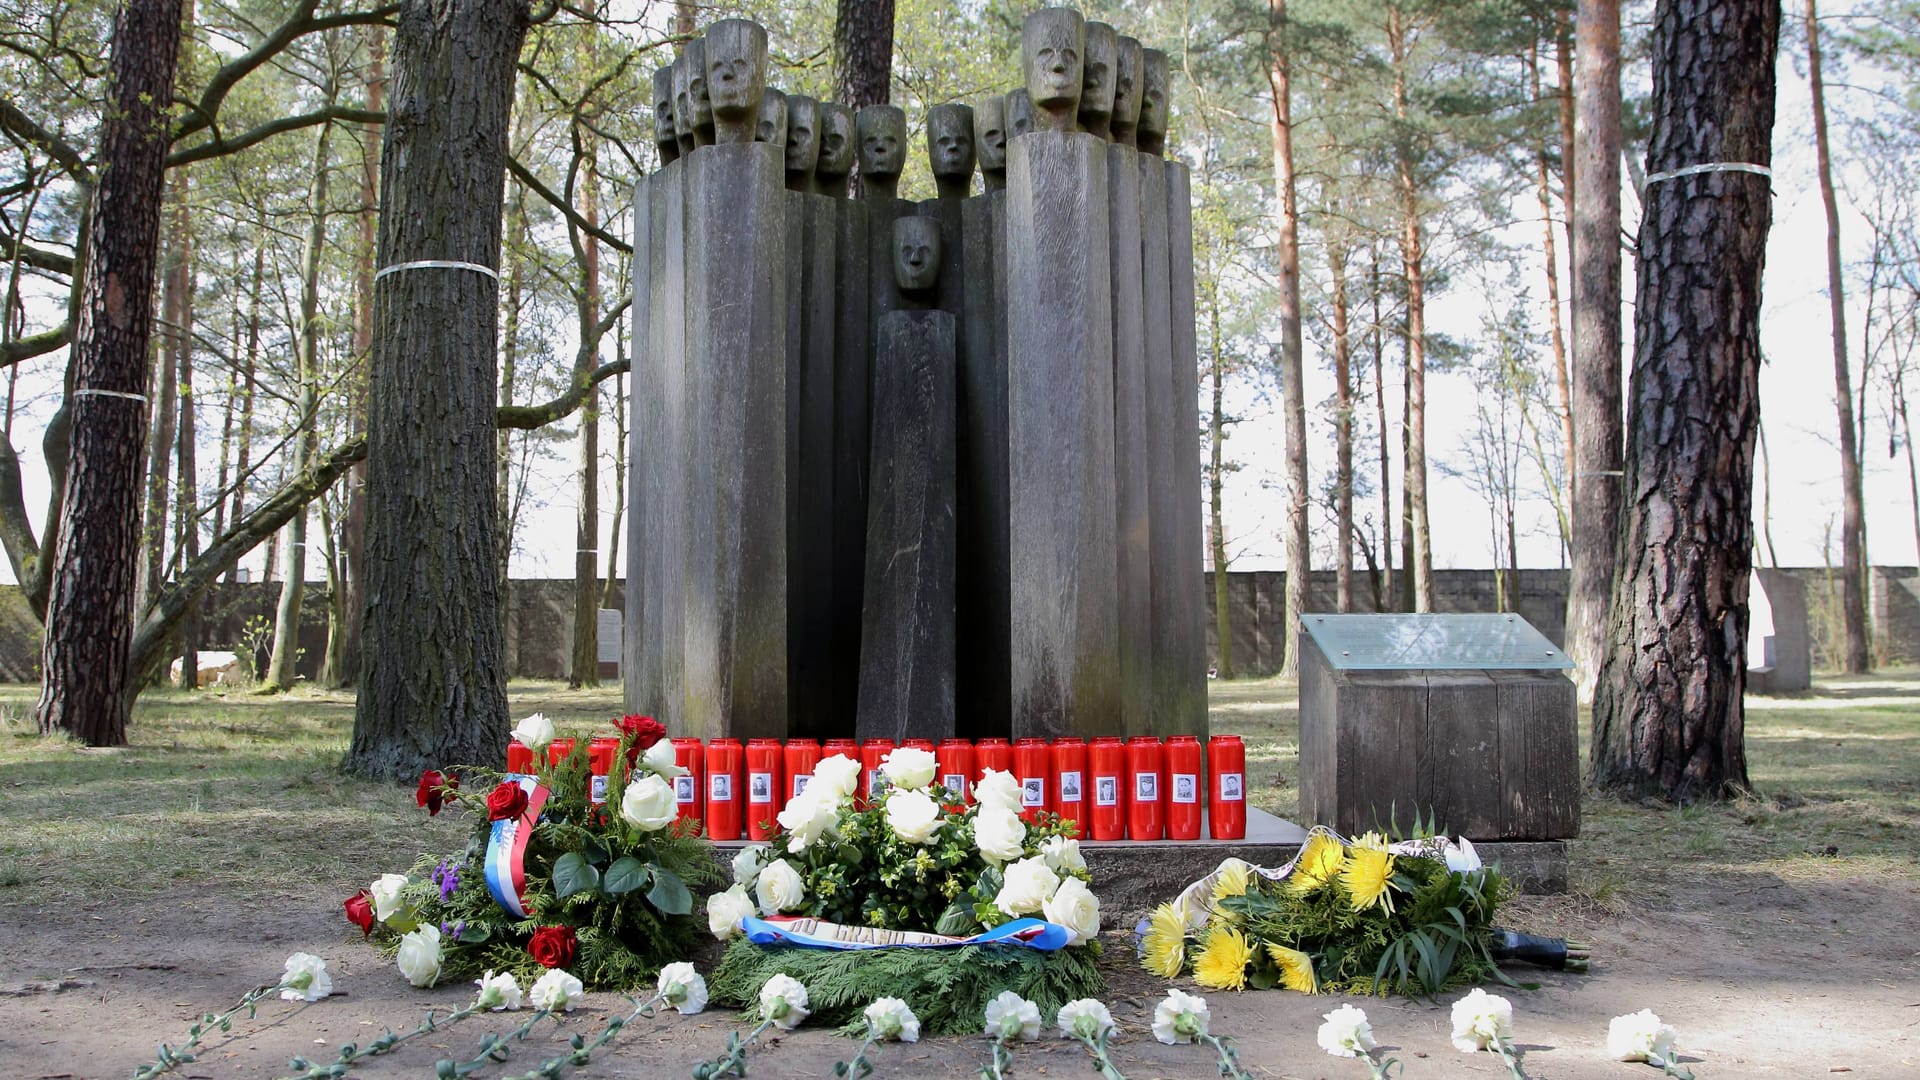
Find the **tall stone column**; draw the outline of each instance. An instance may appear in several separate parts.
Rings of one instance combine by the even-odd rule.
[[[631,519],[640,532],[631,534],[628,552],[630,588],[627,601],[628,649],[640,652],[624,684],[628,710],[653,715],[675,731],[685,731],[683,666],[684,662],[688,527],[686,384],[687,309],[686,182],[691,167],[683,158],[665,166],[646,181],[647,271],[636,276],[635,318],[635,367],[632,432],[636,468],[632,473]]]
[[[1006,272],[1004,142],[991,174],[1002,181],[1002,189],[964,200],[961,207],[963,245],[961,271],[966,290],[958,355],[957,444],[959,471],[957,490],[957,733],[968,738],[1007,737],[1011,730],[1011,676],[1008,632],[1010,612],[1008,480]]]
[[[1152,734],[1152,640],[1153,628],[1150,508],[1150,474],[1173,465],[1153,458],[1148,423],[1148,411],[1171,406],[1148,382],[1146,311],[1143,277],[1140,153],[1131,148],[1111,143],[1104,148],[1109,188],[1108,214],[1113,333],[1114,433],[1119,661],[1119,730],[1128,735]]]
[[[1205,735],[1208,731],[1203,554],[1202,478],[1200,457],[1195,286],[1190,169],[1180,161],[1165,162],[1169,264],[1169,325],[1171,329],[1171,384],[1168,392],[1174,433],[1173,486],[1176,497],[1172,564],[1165,572],[1179,605],[1167,615],[1174,631],[1170,661],[1169,712],[1158,725],[1168,733]]]
[[[1180,536],[1185,501],[1197,501],[1200,488],[1186,479],[1176,463],[1183,459],[1181,441],[1197,442],[1197,429],[1181,429],[1177,403],[1174,399],[1174,343],[1173,336],[1166,163],[1157,155],[1133,152],[1140,183],[1140,210],[1145,328],[1145,384],[1148,388],[1147,434],[1148,452],[1149,545],[1151,568],[1151,734],[1162,735],[1178,732],[1173,719],[1178,713],[1185,652],[1184,627],[1175,613],[1185,610],[1186,599],[1179,594],[1187,581]]]
[[[839,226],[836,200],[828,196],[791,190],[787,193],[789,288],[788,336],[790,417],[793,421],[790,504],[794,532],[789,541],[789,668],[793,710],[790,736],[824,738],[846,715],[832,696],[835,657],[832,625],[839,582],[835,574],[835,495],[837,272]]]

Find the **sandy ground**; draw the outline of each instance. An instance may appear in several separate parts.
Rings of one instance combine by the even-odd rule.
[[[1659,1076],[1652,1068],[1606,1061],[1602,1048],[1609,1017],[1649,1007],[1680,1029],[1684,1059],[1698,1077],[1920,1077],[1920,893],[1909,878],[1850,879],[1812,871],[1800,882],[1765,873],[1666,882],[1663,900],[1621,913],[1571,898],[1530,898],[1516,904],[1505,921],[1524,929],[1582,937],[1594,944],[1595,970],[1587,976],[1540,974],[1538,990],[1510,990],[1525,1073],[1536,1080]],[[331,890],[292,890],[273,908],[234,909],[217,896],[183,889],[135,908],[102,901],[65,909],[0,908],[0,1077],[45,1080],[130,1076],[162,1040],[178,1043],[199,1012],[228,1008],[249,987],[276,978],[286,954],[303,950],[324,956],[334,974],[336,995],[312,1005],[268,1001],[175,1074],[187,1078],[280,1077],[294,1054],[329,1059],[336,1045],[414,1026],[426,1008],[453,1009],[471,998],[470,986],[415,991],[343,922]],[[1215,1032],[1235,1036],[1250,1073],[1268,1078],[1365,1077],[1362,1064],[1328,1057],[1313,1042],[1320,1016],[1340,1000],[1277,992],[1209,993]],[[660,1078],[689,1075],[693,1064],[718,1052],[739,1022],[728,1012],[640,1021],[571,1076]],[[1125,964],[1124,941],[1113,937],[1109,1001],[1125,1033],[1113,1057],[1129,1078],[1215,1076],[1213,1062],[1201,1048],[1157,1045],[1147,1030],[1158,982]],[[1459,1054],[1448,1043],[1448,999],[1432,1002],[1363,1000],[1380,1042],[1404,1062],[1406,1076],[1504,1076],[1495,1056]],[[431,1077],[440,1058],[473,1058],[481,1035],[517,1024],[495,1017],[439,1031],[356,1068],[353,1075]],[[757,1047],[748,1060],[754,1077],[826,1077],[855,1047],[824,1030],[806,1030]],[[983,1040],[954,1038],[884,1048],[878,1058],[880,1076],[972,1077],[987,1059]],[[623,999],[591,994],[585,1007],[557,1025],[545,1025],[505,1063],[488,1065],[481,1076],[522,1076],[565,1050],[571,1035],[596,1036]],[[1051,1037],[1018,1050],[1016,1076],[1091,1075],[1080,1049]]]

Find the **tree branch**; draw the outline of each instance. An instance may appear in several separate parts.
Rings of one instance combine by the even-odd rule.
[[[240,151],[276,135],[331,121],[366,123],[384,123],[386,112],[342,106],[332,106],[311,112],[278,119],[255,127],[230,140],[216,133],[210,140],[174,152],[167,158],[167,166],[171,168]]]
[[[623,253],[632,254],[632,246],[589,222],[579,215],[569,202],[549,189],[511,155],[506,158],[507,169],[514,177],[567,218],[576,227]]]
[[[299,0],[294,9],[285,20],[252,49],[228,62],[214,72],[200,98],[173,134],[172,141],[176,142],[211,126],[225,97],[242,78],[271,60],[296,39],[306,34],[342,26],[387,23],[399,9],[398,2],[373,9],[314,18],[318,0]]]
[[[529,430],[539,428],[569,415],[580,407],[592,389],[612,376],[630,371],[631,360],[621,359],[600,366],[559,397],[543,404],[523,406],[502,406],[498,408],[496,424],[499,429]],[[629,301],[616,307],[603,321],[606,326],[617,320],[629,305]]]
[[[84,184],[91,184],[92,176],[83,155],[56,133],[43,127],[25,114],[8,99],[0,99],[0,128],[40,148],[76,180]]]
[[[68,344],[71,339],[71,323],[66,323],[57,328],[14,340],[0,345],[0,368],[11,366],[32,358],[51,352]]]
[[[48,272],[71,277],[74,271],[74,258],[61,253],[33,246],[7,232],[0,225],[0,260],[9,261],[18,256],[23,264]]]

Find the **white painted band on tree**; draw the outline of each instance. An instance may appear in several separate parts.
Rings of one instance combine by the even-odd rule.
[[[389,265],[376,271],[374,278],[376,282],[383,277],[394,272],[419,268],[434,268],[463,269],[479,272],[498,282],[499,278],[497,270],[487,266],[471,262],[444,260],[422,260]]]
[[[149,400],[147,395],[96,388],[78,388],[71,392],[73,397],[93,396],[123,399],[137,402],[143,404],[147,404]]]
[[[1692,166],[1664,172],[1649,174],[1642,183],[1643,188],[1662,181],[1715,172],[1745,172],[1771,178],[1771,171],[1769,167],[1755,164],[1738,162],[1720,162]]]
[[[1624,470],[1591,470],[1589,471],[1579,471],[1574,474],[1576,478],[1589,477],[1624,477]]]

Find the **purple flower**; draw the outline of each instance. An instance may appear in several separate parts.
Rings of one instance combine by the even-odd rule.
[[[443,921],[440,926],[443,937],[456,941],[464,931],[466,925],[463,919],[450,924]]]
[[[433,873],[432,880],[439,889],[441,901],[445,902],[451,899],[459,883],[459,871],[457,865],[449,860],[440,862]]]

